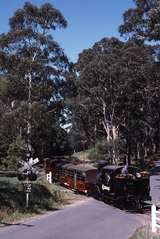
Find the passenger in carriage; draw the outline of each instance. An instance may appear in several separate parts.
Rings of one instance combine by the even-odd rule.
[[[121,173],[121,174],[126,175],[128,174],[128,165],[127,164],[122,168]]]

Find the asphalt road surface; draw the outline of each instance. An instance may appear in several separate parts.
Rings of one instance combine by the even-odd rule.
[[[0,229],[0,239],[128,239],[134,232],[138,228],[142,225],[148,224],[150,221],[150,213],[146,215],[147,214],[130,213],[111,206],[99,201],[97,201],[91,198],[83,197],[82,196],[82,200],[75,203],[74,204],[56,212],[52,212],[34,219],[26,221],[17,225],[13,225],[2,229]],[[152,175],[150,181],[152,201],[160,204],[160,169],[159,171]]]
[[[85,198],[84,200],[77,203],[64,209],[42,216],[37,219],[31,220],[21,224],[8,227],[0,230],[0,239],[127,239],[133,234],[137,227],[147,223],[148,217],[149,216],[130,213],[123,211],[91,198]]]

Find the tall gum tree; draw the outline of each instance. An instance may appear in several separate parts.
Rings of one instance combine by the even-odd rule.
[[[160,26],[159,28],[160,20],[159,16],[160,10],[160,4],[159,0],[132,0],[135,4],[135,8],[131,8],[124,12],[123,17],[124,22],[119,28],[121,35],[125,35],[128,37],[130,37],[142,40],[159,40],[160,38]]]
[[[149,151],[156,152],[159,150],[160,135],[159,130],[159,123],[160,118],[159,113],[159,102],[160,96],[159,81],[159,77],[160,47],[159,43],[160,37],[160,0],[134,0],[135,7],[131,8],[124,12],[123,17],[123,24],[119,28],[120,33],[128,39],[131,38],[135,41],[143,41],[143,42],[147,41],[148,43],[152,42],[152,49],[154,50],[152,54],[154,59],[150,65],[144,70],[144,74],[147,80],[147,87],[145,87],[145,91],[144,95],[147,99],[145,108],[148,109],[147,115],[146,117],[149,124],[150,140],[152,143],[150,147]]]
[[[94,132],[95,139],[99,134],[105,135],[108,143],[112,141],[113,145],[111,158],[112,157],[114,163],[117,163],[118,156],[115,147],[115,142],[118,137],[119,131],[119,125],[117,113],[118,102],[120,94],[120,85],[119,78],[117,78],[117,74],[115,64],[117,64],[117,58],[119,53],[120,55],[120,50],[123,45],[124,44],[117,39],[113,38],[110,39],[106,38],[95,44],[92,49],[84,50],[80,55],[76,67],[78,74],[77,81],[78,91],[78,95],[77,100],[79,104],[78,105],[82,112],[81,117],[82,122],[88,122],[86,129],[89,125],[92,129],[91,134]],[[86,130],[89,131],[89,129]]]
[[[76,65],[77,73],[76,81],[78,94],[77,97],[77,105],[74,110],[79,122],[81,121],[82,125],[81,125],[85,132],[87,129],[86,137],[90,131],[90,134],[95,135],[95,139],[100,136],[105,136],[107,141],[112,143],[112,153],[111,155],[114,163],[118,162],[119,153],[116,145],[116,141],[118,138],[122,138],[126,140],[127,153],[128,157],[128,161],[130,161],[130,156],[133,151],[133,142],[135,146],[137,139],[141,143],[142,134],[145,132],[141,132],[141,138],[139,132],[141,128],[144,128],[145,116],[141,111],[145,105],[144,89],[145,89],[147,82],[147,78],[144,77],[144,67],[152,61],[151,49],[143,44],[139,45],[134,42],[130,41],[126,43],[114,38],[110,39],[106,38],[98,42],[90,49],[83,51],[80,55]],[[141,124],[137,124],[137,122],[144,122]],[[87,124],[83,127],[83,122]]]
[[[54,31],[58,28],[64,28],[67,26],[67,22],[59,10],[50,4],[46,3],[38,7],[29,2],[26,2],[22,9],[18,9],[9,21],[10,28],[9,32],[0,35],[0,78],[5,79],[8,84],[8,93],[5,99],[7,99],[7,109],[5,117],[9,112],[12,114],[15,124],[14,139],[18,134],[26,139],[29,138],[29,143],[36,147],[36,151],[40,150],[44,155],[48,144],[53,148],[53,134],[56,134],[54,129],[60,127],[61,121],[64,117],[63,111],[64,109],[64,102],[63,94],[65,79],[65,74],[68,70],[69,63],[67,58],[60,46],[54,39]]]

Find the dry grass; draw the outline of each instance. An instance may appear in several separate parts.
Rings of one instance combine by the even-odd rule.
[[[160,235],[156,235],[151,232],[151,229],[149,225],[148,225],[144,227],[142,227],[137,230],[136,231],[133,236],[128,239],[160,239]]]
[[[82,161],[86,162],[91,161],[89,158],[89,151],[85,150],[86,151],[82,151],[80,152],[74,153],[74,156],[80,159],[80,161]]]
[[[25,207],[25,194],[23,188],[23,184],[15,178],[11,178],[1,177],[0,182],[0,226],[6,225],[34,215],[45,213],[46,211],[53,210],[57,210],[64,206],[64,205],[69,203],[70,198],[72,198],[72,194],[68,191],[60,187],[53,184],[49,184],[43,179],[38,180],[32,184],[32,192],[29,197],[29,207],[27,210]]]

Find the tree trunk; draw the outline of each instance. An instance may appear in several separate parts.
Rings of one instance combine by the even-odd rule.
[[[140,157],[140,147],[139,143],[136,144],[137,152],[137,158],[139,161]]]
[[[110,127],[108,123],[107,124],[103,121],[102,120],[102,124],[105,130],[107,137],[107,142],[109,143],[112,138],[110,132]]]
[[[155,143],[154,142],[152,143],[153,153],[156,153],[156,148],[157,148]]]
[[[113,160],[114,164],[118,164],[119,155],[117,149],[116,148],[115,141],[117,140],[118,136],[118,129],[117,131],[118,128],[113,125],[111,126],[112,134],[112,138],[113,150],[112,148],[113,153],[112,151],[113,156]]]
[[[131,147],[129,143],[127,150],[127,160],[126,164],[129,165],[131,164]]]
[[[144,157],[147,158],[148,157],[148,153],[147,146],[144,146]]]

